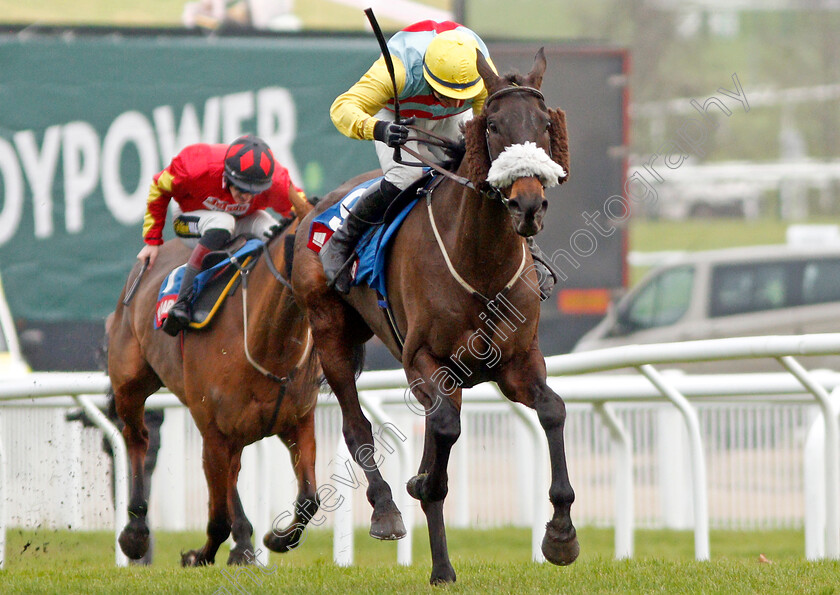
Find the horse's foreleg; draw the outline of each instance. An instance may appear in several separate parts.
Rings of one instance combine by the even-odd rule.
[[[448,492],[448,477],[447,470],[450,452],[452,447],[460,435],[460,412],[451,400],[445,397],[440,403],[438,407],[427,416],[426,423],[427,428],[424,446],[424,458],[430,464],[425,468],[422,463],[418,475],[409,480],[407,487],[409,494],[420,501],[427,520],[432,560],[431,585],[455,582],[456,575],[449,558],[444,520],[443,507],[445,498]]]
[[[575,495],[570,483],[566,462],[564,439],[564,427],[566,416],[565,402],[545,384],[545,365],[531,367],[523,366],[512,366],[517,369],[498,385],[509,399],[522,403],[534,409],[545,432],[549,449],[551,473],[551,482],[549,490],[549,499],[553,507],[553,517],[546,527],[546,531],[542,544],[542,552],[549,562],[559,565],[566,565],[575,561],[579,553],[579,545],[571,518],[571,506],[575,499]],[[541,363],[542,355],[537,352]]]
[[[549,499],[554,509],[552,519],[547,525],[542,545],[543,554],[549,562],[560,565],[566,565],[575,561],[579,553],[579,545],[576,535],[576,531],[571,519],[571,506],[575,499],[575,495],[570,483],[566,462],[564,440],[564,428],[566,412],[564,401],[546,385],[542,384],[533,404],[546,435],[549,449],[551,472],[551,482],[549,490]]]
[[[228,510],[231,521],[231,532],[235,545],[231,550],[227,561],[228,565],[246,565],[254,562],[254,549],[252,540],[253,528],[244,511],[237,487],[239,473],[241,469],[241,449],[232,456],[227,480]]]
[[[207,482],[209,495],[209,518],[207,528],[207,541],[201,550],[192,550],[182,554],[181,566],[200,566],[214,563],[216,554],[220,545],[229,537],[231,528],[228,503],[228,479],[231,466],[231,453],[225,439],[217,429],[212,427],[203,431],[203,465]]]
[[[275,520],[278,524],[292,515],[292,521],[284,528],[277,526],[264,536],[264,543],[270,550],[280,553],[284,553],[301,545],[306,526],[311,520],[318,526],[325,520],[323,516],[315,518],[319,505],[316,493],[315,466],[316,448],[314,426],[314,406],[295,426],[280,434],[281,439],[289,450],[298,483],[298,491],[293,514],[287,513]]]
[[[149,442],[149,434],[144,421],[144,407],[145,397],[130,396],[122,387],[119,392],[115,392],[115,401],[117,412],[125,425],[123,433],[127,448],[131,467],[131,486],[128,510],[129,522],[120,534],[119,541],[120,547],[127,557],[133,560],[141,560],[148,551],[150,535],[146,519],[148,508],[145,481],[145,460]]]
[[[410,495],[420,501],[427,520],[433,566],[430,578],[430,584],[455,583],[456,575],[449,558],[444,521],[443,508],[445,498],[448,492],[448,479],[447,468],[451,450],[460,435],[460,406],[461,398],[460,389],[450,396],[445,396],[434,390],[429,390],[424,383],[414,388],[415,393],[426,409],[426,426],[423,455],[418,474],[408,481],[407,488]]]
[[[344,438],[352,458],[363,470],[368,481],[367,498],[373,508],[370,535],[375,538],[385,540],[401,539],[406,533],[400,512],[393,500],[391,489],[382,476],[375,461],[372,426],[360,407],[352,363],[352,352],[348,344],[330,336],[331,333],[325,333],[320,342],[316,336],[316,343],[323,371],[339,402],[342,414]],[[318,332],[313,324],[313,334]]]

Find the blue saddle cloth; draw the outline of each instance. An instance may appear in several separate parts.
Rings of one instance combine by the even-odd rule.
[[[362,236],[355,249],[357,261],[352,267],[353,285],[366,284],[380,294],[383,298],[387,297],[385,273],[385,267],[391,242],[405,218],[417,202],[419,198],[413,198],[390,221],[372,227]],[[382,178],[375,178],[357,186],[342,199],[327,209],[313,220],[310,229],[308,247],[318,253],[334,232],[343,222],[352,206],[368,187]]]
[[[160,328],[169,310],[175,302],[179,293],[186,265],[186,263],[171,271],[163,280],[159,292],[155,314],[155,328]],[[198,273],[193,282],[193,290],[192,303],[194,304],[206,286],[219,274],[231,264],[231,258],[226,258],[211,267]],[[231,256],[240,262],[250,255],[258,256],[265,243],[258,239],[250,239]]]

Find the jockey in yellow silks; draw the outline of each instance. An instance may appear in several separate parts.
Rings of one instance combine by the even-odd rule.
[[[478,49],[492,67],[487,47],[476,33],[454,22],[421,21],[398,32],[386,43],[393,64],[401,118],[413,118],[415,126],[457,140],[461,135],[460,124],[482,111],[487,92],[476,65]],[[394,90],[384,57],[380,57],[355,85],[336,99],[330,109],[331,119],[339,131],[351,138],[373,141],[385,177],[368,188],[352,207],[345,221],[320,251],[320,255],[329,284],[345,294],[350,290],[349,270],[342,270],[358,240],[371,223],[379,222],[396,195],[422,175],[422,168],[403,165],[394,161],[394,148],[404,145],[437,163],[445,162],[447,156],[440,148],[414,142],[404,143],[409,131],[401,122],[394,122]]]

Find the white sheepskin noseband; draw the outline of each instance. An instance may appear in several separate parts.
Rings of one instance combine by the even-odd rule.
[[[510,186],[517,179],[525,177],[538,177],[546,189],[558,184],[558,179],[567,175],[563,167],[553,161],[545,151],[533,142],[526,142],[522,144],[515,144],[507,147],[492,163],[487,179],[488,183],[497,188],[504,188]]]

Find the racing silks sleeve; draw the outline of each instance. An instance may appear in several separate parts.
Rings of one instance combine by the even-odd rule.
[[[382,109],[394,95],[394,90],[386,67],[384,58],[380,56],[358,82],[334,101],[330,109],[331,120],[341,133],[351,138],[362,140],[373,140],[373,129],[377,119],[371,117]],[[392,55],[398,94],[402,92],[405,84],[406,74],[405,67],[399,59]]]
[[[153,245],[161,245],[163,241],[163,230],[169,203],[172,197],[173,185],[173,175],[166,169],[157,175],[150,187],[143,227],[143,239],[146,244]]]

